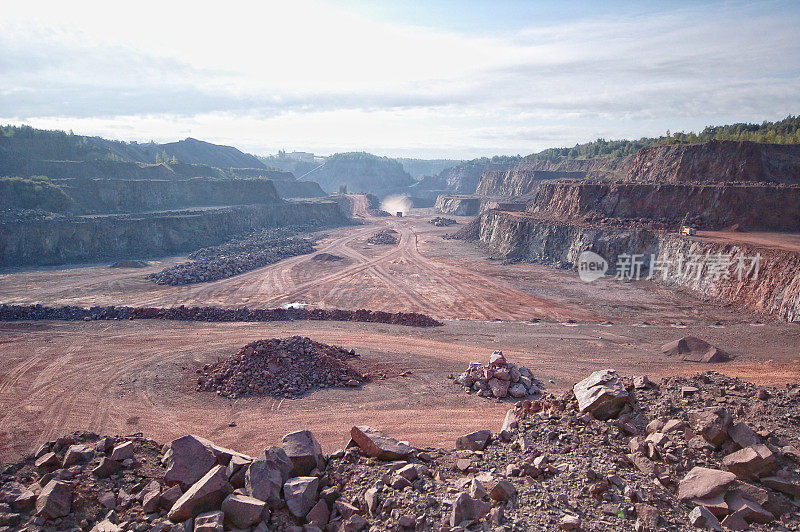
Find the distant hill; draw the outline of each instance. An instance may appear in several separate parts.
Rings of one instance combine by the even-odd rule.
[[[305,179],[318,182],[326,192],[332,193],[337,192],[340,185],[346,185],[349,192],[370,192],[380,196],[395,192],[403,191],[415,182],[397,160],[362,152],[337,153],[327,158],[323,166],[311,172]]]
[[[447,169],[454,167],[463,161],[459,160],[443,159],[435,159],[429,160],[425,159],[405,158],[396,158],[406,172],[410,174],[415,179],[420,179],[426,176],[435,176]]]
[[[0,160],[35,161],[39,160],[78,161],[105,161],[150,163],[173,162],[200,164],[221,168],[267,168],[264,164],[255,157],[230,146],[218,145],[190,138],[181,141],[163,144],[118,141],[80,135],[61,131],[36,129],[29,126],[2,126],[0,130]]]

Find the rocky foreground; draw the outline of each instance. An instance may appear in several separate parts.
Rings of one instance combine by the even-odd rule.
[[[549,394],[536,401],[522,401],[509,411],[500,431],[482,430],[458,438],[453,449],[416,448],[370,427],[353,427],[346,447],[326,456],[310,430],[287,433],[280,446],[269,446],[253,458],[192,435],[182,437],[162,446],[139,435],[109,438],[80,432],[44,444],[31,456],[3,468],[0,489],[0,528],[7,530],[75,529],[105,531],[274,530],[311,532],[321,530],[692,530],[797,530],[800,526],[800,453],[796,447],[800,417],[800,385],[779,389],[765,388],[710,372],[690,378],[669,378],[656,385],[644,377],[629,379],[608,370],[593,373],[560,398]]]

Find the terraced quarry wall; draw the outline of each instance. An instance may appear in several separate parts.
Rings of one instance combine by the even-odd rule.
[[[586,176],[586,172],[574,171],[551,171],[529,170],[522,168],[516,168],[509,170],[484,172],[477,187],[476,193],[480,195],[507,196],[519,196],[535,194],[541,183],[547,180],[560,179],[581,179]]]
[[[279,203],[280,198],[272,181],[251,179],[219,180],[199,178],[179,181],[157,180],[64,180],[55,182],[76,202],[74,212],[80,214],[141,212],[202,206]]]
[[[188,252],[202,247],[219,244],[232,236],[260,228],[317,222],[321,225],[341,225],[349,221],[336,202],[316,201],[312,202],[287,202],[152,214],[94,216],[18,216],[0,222],[0,266],[50,265],[99,261],[120,258],[144,258]]]
[[[800,186],[684,184],[672,184],[658,183],[649,184],[629,183],[546,182],[540,184],[535,201],[527,208],[532,213],[564,219],[592,215],[614,218],[632,219],[643,218],[677,225],[687,213],[692,218],[699,219],[699,226],[705,229],[720,229],[737,224],[743,229],[773,231],[800,231]]]
[[[654,272],[653,281],[672,287],[688,289],[703,297],[722,303],[746,308],[758,313],[789,321],[800,321],[800,253],[780,249],[768,249],[747,244],[719,243],[702,239],[681,237],[675,233],[636,228],[628,229],[582,225],[573,222],[544,220],[528,215],[491,210],[481,214],[476,220],[478,241],[495,257],[522,260],[565,268],[575,268],[580,254],[588,250],[599,254],[608,260],[610,274],[615,273],[616,258],[624,254],[641,254],[645,260],[642,272],[646,278],[651,257],[659,264],[677,265],[691,257],[713,257],[720,254],[729,261],[724,274],[716,278],[694,270],[667,269],[666,278],[662,271]],[[760,256],[757,278],[745,276],[741,279],[736,271],[737,265],[742,264],[750,269],[756,256]],[[581,282],[576,274],[575,282]],[[709,268],[707,260],[704,267]]]

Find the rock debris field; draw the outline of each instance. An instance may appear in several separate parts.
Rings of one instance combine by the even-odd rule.
[[[198,371],[196,391],[213,391],[222,396],[233,399],[244,396],[263,395],[286,398],[296,398],[315,390],[334,387],[357,387],[366,381],[366,377],[348,365],[348,361],[357,357],[354,351],[316,342],[306,337],[295,336],[290,338],[261,340],[246,345],[229,359],[213,364],[207,364]]]
[[[462,435],[450,449],[417,448],[375,428],[354,425],[342,448],[326,455],[309,429],[285,434],[280,445],[257,441],[264,449],[255,458],[215,444],[199,436],[186,435],[162,446],[140,435],[104,437],[82,431],[43,443],[35,453],[3,468],[0,477],[0,526],[7,530],[183,531],[190,530],[313,531],[512,530],[797,530],[800,525],[800,454],[797,444],[800,415],[800,387],[766,388],[708,371],[690,378],[671,377],[657,384],[642,376],[629,378],[604,369],[575,384],[572,392],[518,402],[507,414],[503,425]]]

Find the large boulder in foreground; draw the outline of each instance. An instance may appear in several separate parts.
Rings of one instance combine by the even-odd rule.
[[[468,493],[464,492],[457,497],[453,503],[450,519],[450,527],[456,527],[460,526],[467,527],[480,519],[488,513],[491,507],[490,504],[474,499]]]
[[[301,430],[284,435],[282,443],[284,451],[294,466],[291,476],[303,476],[308,475],[313,469],[323,470],[325,466],[325,462],[321,447],[310,430]]]
[[[487,430],[480,430],[459,437],[456,441],[456,449],[461,450],[482,451],[487,445],[492,436],[491,431]]]
[[[686,336],[663,345],[661,349],[663,354],[667,356],[675,356],[685,361],[708,363],[716,363],[729,361],[731,357],[728,353],[718,348],[699,338],[692,336]]]
[[[356,426],[351,429],[351,437],[363,452],[369,456],[383,460],[396,460],[408,457],[413,453],[414,449],[410,446],[386,435],[379,430],[366,426]]]
[[[250,496],[266,502],[272,506],[280,505],[280,493],[283,485],[288,479],[294,467],[290,459],[282,447],[273,446],[266,449],[250,464],[245,474],[245,491]]]
[[[212,448],[213,444],[209,441],[194,435],[187,435],[172,441],[162,460],[163,464],[166,468],[164,480],[169,485],[179,484],[185,489],[194,484],[216,465],[218,461]]]
[[[736,475],[730,472],[697,466],[689,472],[679,484],[678,491],[678,498],[682,500],[698,499],[702,499],[720,494],[732,483],[736,480]]]
[[[36,513],[41,516],[47,519],[54,519],[68,515],[71,511],[72,499],[72,490],[69,484],[65,482],[56,480],[51,480],[43,489],[36,500],[35,505]]]
[[[579,411],[591,413],[598,420],[604,420],[615,418],[620,412],[629,399],[629,395],[623,383],[615,371],[611,369],[594,371],[590,376],[574,385],[573,390],[578,401]]]
[[[314,507],[318,500],[318,495],[319,479],[316,477],[298,477],[288,480],[284,485],[284,494],[287,507],[292,514],[299,518],[303,518]]]
[[[169,520],[176,523],[181,522],[196,516],[201,513],[217,509],[232,490],[227,478],[226,467],[217,464],[180,497],[169,511],[168,516]]]

